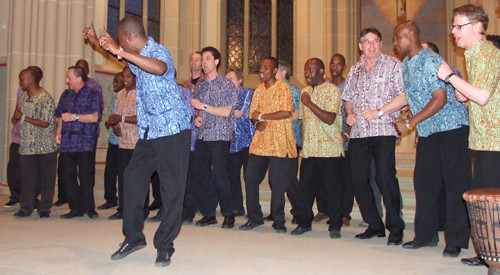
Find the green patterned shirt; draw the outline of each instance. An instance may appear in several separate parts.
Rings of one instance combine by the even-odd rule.
[[[56,106],[54,101],[50,95],[44,90],[44,91],[34,96],[29,99],[26,92],[23,94],[21,112],[27,117],[44,121],[49,123],[48,128],[39,127],[25,121],[21,121],[21,128],[19,154],[24,155],[45,154],[57,151],[57,146],[55,142],[55,138],[57,123],[54,115]]]
[[[490,91],[491,96],[487,104],[483,106],[469,100],[470,133],[469,138],[469,148],[474,150],[485,151],[500,151],[500,96],[499,92],[500,76],[500,51],[495,47],[487,42],[483,39],[477,43],[474,47],[465,52],[466,66],[468,73],[470,83],[475,87]]]

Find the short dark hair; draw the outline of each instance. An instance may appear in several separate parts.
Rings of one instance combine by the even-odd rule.
[[[76,66],[82,67],[85,71],[87,75],[89,74],[90,70],[89,71],[89,66],[88,62],[84,59],[80,59],[75,63],[75,67]]]
[[[226,71],[226,75],[230,72],[234,72],[238,80],[242,80],[243,78],[243,76],[240,70],[236,68],[232,67],[230,68]]]
[[[462,15],[466,16],[469,20],[479,22],[481,22],[483,27],[483,31],[480,33],[484,34],[486,32],[488,25],[489,19],[483,8],[479,5],[468,4],[454,9],[453,12],[453,17],[457,16],[458,15]]]
[[[37,66],[30,66],[23,70],[29,73],[33,78],[38,85],[39,83],[43,77],[43,71]]]
[[[138,36],[146,36],[145,30],[142,22],[139,18],[132,16],[127,16],[120,21],[117,26],[117,31],[122,30],[132,35],[133,36],[137,35]]]
[[[314,63],[318,64],[319,69],[321,69],[325,70],[325,66],[323,61],[321,59],[317,58],[310,58],[310,59],[306,61],[306,63],[310,61],[314,62]]]
[[[370,27],[362,29],[360,33],[359,42],[362,42],[362,38],[369,33],[372,33],[378,36],[381,41],[382,41],[382,36],[379,30],[374,27]]]
[[[346,60],[344,56],[342,54],[338,53],[336,55],[335,53],[332,57],[332,58],[335,57],[339,57],[342,61],[344,65],[346,64]]]
[[[219,60],[219,63],[217,65],[217,69],[218,69],[221,63],[221,56],[220,52],[216,48],[211,46],[206,46],[208,47],[204,47],[201,52],[202,54],[206,52],[211,52],[214,58],[214,60]]]
[[[487,40],[493,43],[494,46],[500,49],[500,35],[486,35],[486,40]]]
[[[432,42],[423,42],[427,44],[428,48],[432,50],[434,52],[438,54],[439,54],[439,49],[436,44],[435,44]]]
[[[271,61],[273,68],[276,68],[277,70],[278,66],[278,59],[272,56],[268,56],[264,58],[263,57],[262,62],[263,60],[267,60]]]
[[[286,71],[285,79],[288,81],[291,75],[291,70],[290,65],[286,62],[282,60],[279,60],[278,63],[278,69],[281,71]]]
[[[74,70],[73,74],[75,77],[79,77],[83,80],[82,81],[86,82],[87,78],[87,76],[84,69],[82,67],[76,66],[70,66],[72,67],[68,67],[68,71],[69,70],[73,69]]]

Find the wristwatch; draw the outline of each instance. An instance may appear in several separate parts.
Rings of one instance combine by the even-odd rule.
[[[73,121],[78,121],[80,118],[80,116],[76,114],[73,114]]]
[[[377,109],[378,111],[378,116],[380,117],[384,115],[384,113],[381,109]]]
[[[203,109],[206,111],[208,107],[208,105],[206,104],[204,104]]]

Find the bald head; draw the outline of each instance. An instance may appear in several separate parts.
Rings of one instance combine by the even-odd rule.
[[[139,18],[131,16],[127,16],[129,17],[126,17],[120,21],[117,27],[117,31],[121,31],[125,34],[128,34],[132,36],[137,36],[146,37],[145,30],[143,25]]]
[[[420,38],[420,30],[418,26],[414,21],[410,20],[404,22],[397,25],[395,29],[395,33],[398,32],[404,32],[411,36],[413,36],[413,42],[416,43],[421,44],[419,40]]]

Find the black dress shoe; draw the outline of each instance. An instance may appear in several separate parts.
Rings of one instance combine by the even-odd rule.
[[[94,209],[89,210],[85,211],[85,214],[91,219],[98,218],[99,215],[98,214]]]
[[[417,249],[423,247],[433,247],[437,246],[437,242],[434,241],[428,242],[411,241],[403,244],[402,247],[408,249]]]
[[[263,224],[263,222],[256,222],[249,220],[245,223],[245,224],[240,226],[239,229],[240,230],[250,230]]]
[[[19,218],[28,217],[32,214],[25,213],[24,211],[20,210],[13,215],[13,216]]]
[[[304,233],[312,230],[312,228],[310,227],[305,227],[297,226],[297,227],[289,233],[292,235],[300,235]]]
[[[161,211],[158,211],[158,212],[155,216],[148,218],[148,221],[153,222],[161,222]]]
[[[274,221],[274,219],[272,215],[273,214],[269,214],[268,216],[263,219],[266,221]]]
[[[334,229],[332,229],[329,234],[329,237],[333,239],[337,239],[341,238],[341,235],[340,230]]]
[[[115,207],[119,204],[115,203],[111,203],[106,201],[106,202],[98,207],[99,210],[104,210]]]
[[[225,217],[222,225],[221,228],[225,229],[229,229],[234,227],[235,220],[233,215]]]
[[[116,212],[116,213],[108,217],[109,220],[118,220],[123,218],[123,216],[121,212],[119,211]]]
[[[111,255],[111,260],[118,260],[123,258],[134,252],[143,248],[146,246],[146,242],[142,242],[132,245],[129,243],[123,242],[125,243],[122,243],[120,248],[115,253]]]
[[[385,237],[385,231],[373,231],[369,229],[368,229],[363,232],[363,233],[355,235],[355,238],[362,239],[369,239],[375,237]]]
[[[57,200],[53,205],[53,206],[57,207],[64,206],[62,205],[67,204],[67,201],[61,200]]]
[[[395,234],[391,233],[390,233],[388,238],[387,245],[394,245],[396,246],[402,244],[403,240],[403,232]]]
[[[69,213],[61,215],[60,218],[65,219],[70,219],[76,217],[82,217],[83,215],[83,214],[78,212],[72,211],[69,212]]]
[[[446,257],[458,257],[461,251],[461,247],[451,246],[446,245],[444,250],[443,251],[443,256]]]
[[[213,224],[217,224],[217,221],[215,217],[204,217],[195,223],[197,224],[195,225],[200,226],[207,226]]]
[[[165,251],[162,251],[158,250],[157,255],[155,262],[155,266],[160,267],[165,267],[171,264],[171,256],[173,255]]]
[[[46,211],[41,211],[43,212],[39,212],[39,217],[42,218],[48,218],[50,217],[50,213]]]
[[[19,201],[17,201],[9,200],[8,202],[4,204],[4,207],[9,208],[13,207],[19,203]]]
[[[273,224],[272,226],[278,234],[279,233],[286,233],[287,231],[287,229],[285,225],[275,225]]]
[[[464,264],[471,266],[484,266],[486,265],[485,261],[478,256],[474,256],[476,257],[466,258],[462,258],[461,261]]]
[[[156,202],[158,201],[153,201],[153,203],[148,207],[150,211],[156,210],[160,208],[161,207],[161,203]]]

